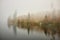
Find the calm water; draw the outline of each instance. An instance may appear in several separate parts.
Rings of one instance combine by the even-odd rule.
[[[7,21],[9,14],[1,14],[0,23],[0,38],[3,39],[17,39],[15,40],[20,39],[35,39],[46,40],[47,39],[48,40],[52,37],[45,36],[44,32],[42,32],[30,31],[30,32],[29,36],[28,33],[26,29],[20,29],[16,28],[17,30],[17,35],[14,34],[13,28],[12,26],[9,30],[7,23]]]
[[[30,31],[30,32],[29,36],[26,29],[20,29],[16,28],[17,30],[17,35],[14,34],[13,27],[9,28],[11,29],[8,28],[7,21],[9,14],[0,14],[2,15],[0,19],[0,38],[3,39],[42,39],[40,40],[45,39],[43,40],[48,39],[43,32]]]
[[[1,20],[0,22],[2,23],[0,24],[0,34],[1,36],[0,37],[1,37],[1,39],[44,39],[44,40],[47,39],[47,38],[43,32],[30,31],[30,34],[28,35],[28,33],[26,29],[18,29],[18,28],[16,28],[17,29],[17,35],[14,34],[13,27],[12,27],[9,29],[7,25],[7,20]],[[2,22],[1,22],[2,21]]]
[[[34,39],[47,40],[48,40],[52,37],[46,36],[45,36],[44,32],[31,31],[30,30],[29,36],[27,30],[28,29],[20,29],[16,28],[17,30],[17,35],[14,34],[13,27],[12,27],[9,29],[7,25],[7,19],[3,20],[0,20],[1,24],[0,25],[0,38],[3,39],[16,39],[14,40],[20,39],[24,39],[22,40],[27,39],[25,40],[30,39],[32,39],[30,40]],[[56,38],[57,40],[57,35]]]
[[[0,20],[0,37],[2,40],[9,39],[13,39],[11,40],[16,39],[14,40],[20,39],[24,39],[22,40],[27,39],[25,40],[30,39],[32,39],[30,40],[34,39],[47,40],[48,40],[52,37],[46,36],[45,36],[44,32],[31,31],[30,32],[29,36],[27,30],[28,29],[20,29],[16,28],[17,30],[17,35],[14,34],[13,28],[12,26],[9,30],[7,23],[7,18],[9,17],[2,17]],[[56,35],[56,40],[58,38]]]

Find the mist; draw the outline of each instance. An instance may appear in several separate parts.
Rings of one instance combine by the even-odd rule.
[[[11,29],[8,28],[8,26],[7,26],[7,20],[10,15],[13,16],[14,12],[15,12],[15,10],[17,10],[17,16],[19,16],[20,15],[21,16],[21,15],[27,15],[29,11],[30,13],[36,14],[37,12],[43,12],[43,11],[52,11],[53,8],[51,8],[51,3],[53,3],[53,6],[56,10],[60,10],[60,0],[0,0],[0,37],[1,37],[1,39],[4,39],[4,38],[7,39],[7,38],[12,38],[15,39],[16,38],[13,31],[13,28],[11,27]],[[19,29],[17,28],[17,40],[18,38],[23,38],[24,37],[25,38],[26,37],[26,38],[32,38],[36,36],[36,33],[35,36],[34,36],[34,33],[30,35],[33,35],[33,36],[28,37],[28,35],[27,35],[27,30],[24,31],[25,30]],[[44,37],[45,38],[44,34],[41,33],[43,35],[37,36],[38,39],[41,36],[42,38]],[[46,15],[43,13],[41,15]],[[38,34],[37,34],[38,35]],[[43,36],[43,37],[42,36]]]

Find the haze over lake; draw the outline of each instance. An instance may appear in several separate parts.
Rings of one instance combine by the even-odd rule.
[[[17,39],[22,38],[22,39],[26,38],[24,39],[30,39],[31,38],[32,39],[37,38],[35,39],[42,38],[42,39],[45,38],[46,39],[47,38],[44,34],[43,32],[34,32],[36,31],[30,32],[30,33],[29,37],[26,29],[18,29],[17,27],[17,36],[14,35],[13,29],[12,26],[10,30],[8,27],[7,22],[9,16],[11,15],[11,17],[12,17],[16,9],[17,11],[17,16],[21,15],[19,16],[23,15],[27,15],[28,13],[29,12],[34,14],[34,13],[46,11],[52,11],[51,5],[53,2],[53,5],[56,10],[60,10],[60,0],[0,0],[0,37],[3,39],[8,39],[6,38],[10,39],[8,38],[12,39],[10,38]],[[45,15],[43,12],[41,15]]]

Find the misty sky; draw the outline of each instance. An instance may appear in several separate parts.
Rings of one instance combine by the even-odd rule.
[[[54,5],[55,10],[56,9],[60,9],[60,0],[0,0],[0,33],[2,33],[3,34],[8,32],[8,29],[6,25],[7,25],[7,20],[8,16],[13,15],[13,14],[15,11],[16,9],[17,11],[17,13],[21,15],[26,14],[29,12],[34,13],[32,12],[37,12],[49,10],[51,11],[52,7],[51,9],[51,3],[55,4]],[[9,33],[10,33],[10,32],[9,31]],[[7,34],[6,33],[6,35],[7,35]]]
[[[34,12],[47,11],[47,10],[51,11],[52,10],[51,5],[53,2],[53,7],[56,9],[60,9],[60,0],[0,0],[0,22],[5,21],[5,18],[7,21],[8,16],[13,15],[16,9],[19,16],[19,13],[21,15],[29,13],[27,12],[33,13]],[[44,15],[44,14],[43,13],[43,15]]]
[[[60,0],[0,0],[0,18],[1,20],[0,21],[5,21],[4,19],[8,20],[5,18],[8,18],[8,16],[13,15],[16,9],[17,11],[18,16],[20,13],[20,15],[24,15],[28,13],[28,12],[32,13],[37,12],[49,10],[50,12],[52,10],[51,5],[53,2],[53,7],[56,9],[60,9]],[[42,15],[44,15],[43,13]],[[3,19],[4,20],[2,20],[2,19]]]
[[[29,12],[37,12],[42,11],[51,10],[51,4],[53,3],[54,8],[56,9],[60,9],[60,0],[0,0],[0,5],[1,15],[5,14],[6,16],[6,14],[9,15],[10,13],[10,15],[14,13],[15,10],[17,10],[18,14],[21,14],[19,15],[24,14],[25,14]]]

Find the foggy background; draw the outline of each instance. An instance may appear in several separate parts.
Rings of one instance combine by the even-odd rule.
[[[14,38],[12,39],[18,38],[16,39],[21,38],[28,38],[26,39],[31,38],[36,38],[34,37],[39,38],[46,38],[44,34],[43,33],[39,34],[41,33],[34,33],[36,32],[30,33],[30,36],[28,36],[27,30],[22,29],[18,29],[17,27],[17,36],[14,35],[13,28],[9,29],[7,25],[7,20],[10,15],[13,16],[13,15],[16,9],[17,11],[17,15],[25,15],[29,13],[27,12],[33,13],[42,11],[40,12],[44,11],[48,11],[47,10],[51,11],[52,10],[51,7],[51,3],[55,4],[54,5],[54,7],[57,11],[58,10],[60,9],[60,0],[0,0],[0,38],[3,39],[11,38],[9,39]],[[42,15],[44,15],[43,13]],[[31,37],[31,35],[32,35],[32,36]]]

